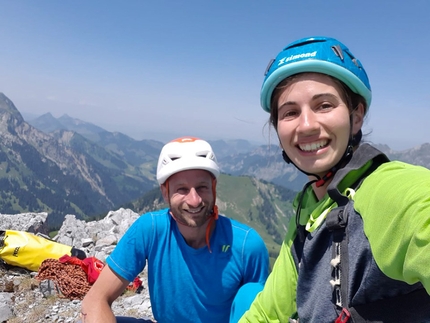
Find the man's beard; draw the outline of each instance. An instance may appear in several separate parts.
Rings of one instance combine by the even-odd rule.
[[[184,210],[179,211],[179,209],[177,208],[170,208],[170,211],[175,220],[181,224],[184,225],[191,227],[200,227],[204,225],[211,216],[213,212],[214,203],[213,203],[207,207],[205,206],[203,210],[199,212],[196,216]]]

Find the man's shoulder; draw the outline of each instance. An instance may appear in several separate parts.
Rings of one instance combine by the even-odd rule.
[[[242,252],[245,245],[246,253],[248,255],[263,252],[267,249],[264,241],[259,233],[254,228],[247,224],[238,221],[234,219],[223,216],[220,216],[219,219],[223,227],[222,232],[228,236],[233,241],[232,245],[236,251]]]
[[[164,209],[156,210],[144,213],[137,219],[141,223],[165,222],[167,222],[170,218],[169,211],[168,207]]]
[[[142,216],[151,216],[156,217],[169,215],[168,214],[169,209],[167,208],[163,208],[165,209],[156,210],[147,212],[141,215]]]
[[[234,229],[245,231],[255,231],[252,227],[242,222],[239,222],[239,221],[232,218],[230,218],[224,215],[220,215],[219,217],[219,221],[225,225],[229,225]]]

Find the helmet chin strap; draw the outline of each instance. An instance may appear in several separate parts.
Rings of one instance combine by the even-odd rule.
[[[317,184],[315,186],[319,187],[323,186],[328,180],[332,178],[339,169],[345,164],[349,162],[352,157],[353,153],[353,148],[358,145],[362,137],[362,133],[360,129],[356,135],[351,135],[344,153],[338,163],[334,166],[321,178],[319,175],[304,171],[295,164],[293,163],[283,149],[282,154],[283,159],[287,164],[291,164],[297,168],[301,172],[308,176],[312,176],[317,179],[312,182]]]

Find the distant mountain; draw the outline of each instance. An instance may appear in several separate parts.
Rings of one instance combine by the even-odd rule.
[[[88,139],[96,142],[100,133],[108,132],[106,130],[91,123],[83,121],[79,119],[73,118],[65,114],[58,118],[53,117],[51,113],[47,113],[43,115],[34,119],[28,120],[28,123],[34,127],[48,134],[54,131],[59,130],[67,130],[72,131],[78,133]]]
[[[244,140],[208,140],[215,152],[222,171],[229,174],[237,176],[246,175],[269,181],[293,190],[300,190],[307,178],[292,166],[285,164],[281,156],[279,146],[273,145],[265,145],[259,146]],[[48,113],[29,121],[33,126],[47,133],[60,129],[73,131],[122,157],[128,163],[135,166],[144,164],[144,174],[150,178],[154,178],[157,159],[163,143],[152,140],[145,140],[137,141],[119,132],[109,132],[93,124],[72,118],[66,115],[56,119]]]
[[[158,155],[164,143],[152,140],[135,140],[119,132],[109,132],[102,128],[90,123],[71,117],[66,114],[57,119],[53,117],[50,113],[47,113],[28,122],[38,129],[48,134],[60,130],[66,130],[75,132],[81,135],[87,139],[108,150],[118,155],[126,162],[134,166],[141,168],[143,174],[149,178],[155,181],[155,171]]]
[[[222,172],[236,176],[249,176],[274,183],[295,191],[300,191],[307,181],[307,177],[293,166],[286,164],[282,158],[280,149],[278,145],[256,145],[244,140],[209,140],[217,156]],[[103,147],[119,155],[128,163],[135,166],[142,165],[141,169],[148,178],[154,179],[157,158],[163,143],[151,140],[144,140],[138,141],[118,132],[109,132],[95,125],[65,115],[57,119],[48,113],[29,122],[39,129],[47,133],[60,129],[72,130]],[[391,149],[387,145],[379,144],[373,145],[385,153],[391,158],[430,168],[430,144],[426,144],[407,150],[399,152]]]
[[[31,121],[26,121],[34,127],[46,133],[48,133],[52,132],[56,130],[66,129],[59,120],[54,117],[53,117],[51,113],[47,113]]]
[[[300,191],[307,180],[307,178],[304,174],[300,172],[291,164],[286,164],[282,157],[280,149],[278,145],[262,145],[255,148],[248,152],[242,153],[234,153],[228,156],[219,159],[220,166],[223,171],[229,174],[237,176],[244,175],[250,176],[277,184],[295,191]]]
[[[128,162],[133,165],[137,166],[142,164],[151,163],[153,167],[149,167],[153,178],[155,174],[155,168],[159,154],[164,144],[158,141],[150,140],[135,140],[119,132],[109,132],[105,131],[99,133],[98,138],[94,142],[104,148],[116,153],[124,158]]]
[[[4,94],[0,92],[0,183],[1,187],[0,196],[0,212],[5,213],[38,212],[46,211],[49,215],[48,223],[51,227],[62,223],[65,214],[70,213],[85,218],[109,211],[121,204],[137,198],[154,187],[155,183],[153,176],[149,178],[144,174],[153,172],[154,168],[145,169],[145,165],[136,166],[129,163],[120,155],[104,148],[74,132],[66,130],[56,130],[50,134],[42,132],[25,122],[18,110],[14,105]]]
[[[407,150],[401,151],[396,151],[392,150],[386,145],[376,145],[374,146],[383,152],[392,160],[399,160],[411,164],[423,166],[430,169],[430,143],[424,143],[424,144]]]
[[[250,143],[249,141],[239,139],[237,140],[208,140],[216,154],[217,159],[221,159],[225,157],[237,154],[246,153],[251,151],[258,146]]]
[[[109,132],[104,129],[93,124],[71,117],[66,114],[58,118],[53,117],[51,113],[47,113],[43,115],[29,120],[28,123],[47,134],[60,129],[73,131],[78,133],[88,139],[107,147],[111,145],[111,140],[115,141],[117,145],[120,144],[125,144],[128,146],[133,146],[133,149],[146,149],[152,146],[156,149],[156,155],[164,144],[160,142],[152,140],[144,140],[138,141],[131,138],[124,134],[117,132]],[[216,153],[218,159],[237,153],[245,153],[251,151],[258,146],[245,140],[208,140]],[[141,142],[142,147],[137,143]],[[118,146],[113,149],[117,150]]]

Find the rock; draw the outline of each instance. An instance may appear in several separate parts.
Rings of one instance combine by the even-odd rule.
[[[52,280],[47,279],[47,280],[42,281],[39,285],[39,289],[43,296],[43,297],[47,298],[55,295],[58,294],[58,290],[56,289],[55,284]]]
[[[46,220],[48,215],[45,211],[41,213],[32,213],[16,214],[12,215],[8,214],[0,214],[0,230],[6,230],[25,231],[33,233],[37,233],[48,234],[48,229],[46,224]]]
[[[38,323],[46,322],[63,323],[73,323],[78,321],[80,312],[81,301],[64,298],[56,287],[54,281],[48,279],[40,282],[33,278],[38,274],[19,267],[14,267],[3,264],[0,267],[0,322],[15,323],[25,322]],[[93,256],[104,262],[106,258],[113,250],[119,240],[130,226],[140,215],[128,209],[120,209],[111,212],[104,218],[98,221],[86,222],[78,219],[73,215],[67,215],[57,235],[53,239],[57,242],[75,247],[84,251],[88,257]],[[116,316],[126,316],[144,318],[152,318],[152,314],[147,283],[147,273],[146,268],[139,276],[143,284],[139,294],[131,291],[126,291],[111,305]],[[12,227],[15,231],[25,229],[37,231],[44,226],[47,215],[39,213],[27,213],[15,215],[0,215],[0,228],[9,229],[12,224],[11,217],[20,223]]]
[[[11,308],[11,297],[12,297],[11,293],[10,293],[2,292],[4,293],[0,293],[0,322],[2,322],[6,321],[12,317],[13,315]]]

